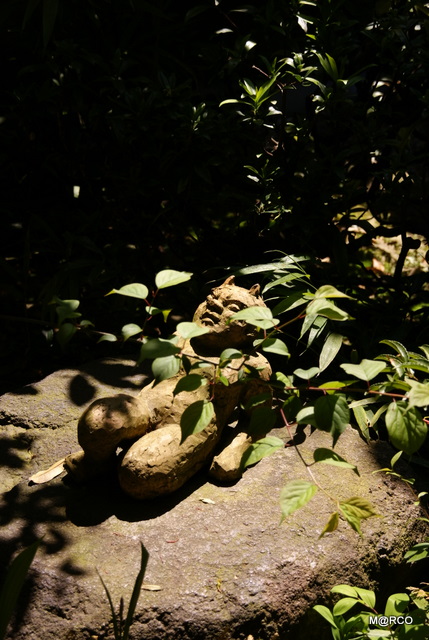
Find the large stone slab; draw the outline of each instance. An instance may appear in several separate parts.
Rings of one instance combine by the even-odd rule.
[[[334,506],[320,491],[307,506],[280,524],[279,492],[289,479],[306,478],[306,472],[292,447],[278,452],[247,471],[235,486],[216,486],[201,472],[180,491],[166,498],[138,503],[122,494],[114,476],[79,488],[58,477],[48,485],[28,486],[27,477],[77,448],[76,420],[85,404],[97,397],[118,392],[136,392],[146,378],[129,364],[110,361],[93,364],[82,370],[59,372],[16,394],[7,394],[0,399],[3,444],[0,549],[0,559],[4,563],[21,547],[43,537],[9,639],[77,640],[111,637],[110,611],[97,570],[108,585],[116,605],[123,596],[127,605],[139,566],[141,541],[150,553],[145,582],[161,587],[160,591],[142,591],[131,633],[134,640],[231,640],[252,636],[261,640],[318,638],[331,636],[326,624],[310,609],[317,602],[325,601],[330,588],[340,582],[395,591],[404,574],[399,567],[403,554],[413,542],[423,539],[423,524],[416,520],[421,514],[410,487],[387,476],[371,473],[388,462],[393,452],[385,444],[368,447],[352,429],[344,433],[336,447],[339,453],[358,466],[361,475],[324,465],[314,468],[318,481],[333,494],[343,499],[356,494],[370,500],[381,516],[363,522],[363,539],[342,522],[337,532],[317,539]],[[304,456],[309,460],[315,447],[330,446],[328,435],[316,431],[300,446]],[[287,440],[287,434],[278,429],[275,434]]]

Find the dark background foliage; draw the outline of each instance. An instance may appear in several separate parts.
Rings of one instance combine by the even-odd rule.
[[[428,235],[428,9],[426,5],[405,0],[352,2],[348,0],[275,0],[247,5],[236,0],[166,1],[116,0],[7,0],[0,6],[1,42],[3,66],[0,114],[2,221],[1,244],[2,372],[6,377],[4,389],[35,378],[56,367],[103,353],[110,345],[94,348],[94,340],[83,331],[74,340],[66,358],[52,339],[55,314],[52,297],[80,299],[82,312],[103,330],[115,331],[136,311],[129,301],[103,297],[111,289],[130,282],[152,283],[156,272],[167,267],[196,273],[191,285],[169,295],[177,314],[185,317],[200,299],[202,286],[222,273],[216,269],[268,261],[267,249],[312,256],[315,282],[331,282],[356,295],[355,324],[350,330],[350,338],[363,355],[379,337],[428,341],[425,273],[402,276],[402,259],[417,240],[409,234]],[[403,239],[394,275],[375,274],[361,258],[375,236],[399,236]],[[244,78],[258,88],[275,76],[266,101],[259,105],[247,94],[247,104],[220,102],[242,97]]]

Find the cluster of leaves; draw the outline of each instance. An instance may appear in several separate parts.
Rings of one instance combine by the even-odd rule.
[[[429,623],[429,592],[422,587],[408,587],[409,594],[405,593],[396,593],[389,596],[382,614],[376,610],[376,594],[370,590],[345,584],[332,587],[331,592],[342,596],[331,609],[323,605],[317,605],[313,608],[330,624],[333,640],[362,640],[369,639],[380,640],[388,637],[394,640],[404,640],[409,637],[418,640],[426,640]],[[427,543],[420,543],[411,548],[405,555],[405,559],[410,563],[428,556]],[[359,606],[360,612],[347,615],[355,606]],[[425,552],[422,552],[422,546],[425,546]]]
[[[330,434],[332,438],[332,449],[318,448],[311,461],[306,461],[296,446],[310,480],[294,479],[283,488],[280,497],[282,520],[307,503],[320,489],[337,505],[320,535],[334,531],[342,518],[361,535],[361,521],[377,514],[370,503],[357,496],[341,499],[331,495],[317,482],[313,464],[328,464],[359,473],[357,468],[334,451],[337,441],[348,426],[353,423],[367,441],[387,437],[399,451],[384,472],[400,477],[393,467],[403,453],[409,458],[419,451],[427,436],[428,419],[425,413],[429,405],[429,346],[421,346],[423,355],[409,351],[399,342],[385,339],[383,343],[395,350],[393,354],[382,353],[373,360],[363,359],[359,362],[340,362],[333,379],[330,372],[347,346],[347,338],[337,330],[338,322],[346,326],[351,320],[350,312],[338,305],[350,302],[350,297],[331,285],[313,286],[304,265],[304,258],[285,255],[275,262],[241,269],[247,273],[264,273],[267,280],[263,291],[270,298],[273,308],[257,306],[241,309],[232,315],[231,322],[244,321],[257,329],[259,334],[248,351],[232,348],[225,349],[221,354],[213,378],[207,378],[206,369],[211,363],[201,358],[192,363],[186,354],[186,342],[209,331],[193,322],[178,323],[175,333],[168,338],[148,337],[144,325],[128,324],[122,328],[122,338],[126,340],[131,337],[141,343],[139,360],[152,359],[152,371],[157,381],[165,380],[183,371],[173,393],[190,392],[208,384],[207,399],[192,402],[181,417],[182,439],[207,427],[213,417],[217,385],[228,385],[229,381],[223,370],[233,362],[241,382],[258,373],[248,365],[249,356],[258,351],[274,358],[290,358],[290,337],[287,333],[293,323],[300,325],[297,344],[304,343],[310,359],[317,357],[317,364],[306,369],[298,367],[286,376],[284,366],[273,374],[270,384],[274,399],[273,410],[265,406],[266,396],[256,397],[245,409],[252,409],[249,431],[255,434],[269,431],[280,413],[282,423],[291,431],[292,426],[307,425]],[[155,307],[153,303],[159,289],[186,282],[192,274],[167,270],[156,275],[156,287],[151,303],[147,299],[149,291],[145,285],[136,283],[109,292],[145,300],[148,317],[167,312]],[[242,467],[249,466],[284,447],[283,440],[269,434],[256,441],[243,456]],[[116,335],[105,334],[99,339],[116,340]]]

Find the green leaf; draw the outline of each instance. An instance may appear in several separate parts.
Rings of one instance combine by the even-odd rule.
[[[168,340],[159,338],[148,339],[141,347],[140,356],[141,361],[147,358],[157,358],[169,356],[174,355],[180,353],[181,349],[176,346],[172,340]]]
[[[226,365],[230,360],[235,359],[239,359],[243,358],[243,354],[241,351],[234,348],[227,348],[221,352],[219,359],[219,366],[222,367]]]
[[[352,469],[359,476],[358,468],[354,465],[349,463],[335,452],[329,449],[325,448],[317,448],[314,452],[313,456],[315,462],[327,464],[340,467]]]
[[[12,562],[7,572],[0,594],[0,639],[5,636],[8,624],[14,612],[18,598],[28,573],[29,568],[40,545],[40,541],[36,541],[17,555]]]
[[[254,347],[258,346],[260,348],[265,352],[273,353],[285,356],[290,357],[290,354],[286,345],[282,340],[275,338],[265,338],[267,339],[257,340],[254,343]]]
[[[296,422],[299,424],[309,424],[317,428],[317,425],[314,413],[314,406],[308,406],[300,410],[296,416]]]
[[[317,491],[317,486],[314,484],[306,481],[298,480],[293,480],[286,485],[282,490],[280,494],[280,502],[282,513],[281,522],[288,516],[300,508],[307,504]]]
[[[121,332],[124,339],[124,341],[128,340],[129,338],[142,332],[142,328],[138,325],[130,323],[132,324],[123,325]]]
[[[312,367],[306,370],[299,368],[293,371],[294,375],[306,380],[309,380],[316,376],[316,375],[320,373],[320,369],[317,367]]]
[[[279,438],[272,436],[268,436],[261,439],[251,445],[244,453],[241,462],[241,466],[246,467],[250,466],[260,461],[261,459],[270,455],[276,451],[284,447],[284,442]]]
[[[57,303],[56,311],[58,318],[58,322],[60,326],[66,319],[72,319],[76,318],[81,317],[81,313],[75,311],[80,305],[80,300],[62,300],[56,297],[53,300],[53,302]]]
[[[361,380],[369,382],[371,380],[381,373],[385,368],[385,364],[379,361],[363,359],[360,364],[345,364],[339,365],[346,373],[355,377]]]
[[[342,345],[343,340],[343,336],[339,334],[335,333],[330,333],[327,337],[324,344],[319,357],[319,365],[320,371],[324,371],[332,362],[335,358],[339,351]]]
[[[97,343],[99,343],[105,341],[111,342],[115,342],[117,341],[117,337],[113,334],[107,333],[105,333],[98,339]]]
[[[401,456],[402,456],[403,452],[404,451],[399,451],[391,458],[390,465],[393,470],[393,468],[394,466]]]
[[[243,320],[247,323],[263,329],[270,329],[279,323],[279,319],[274,319],[271,311],[269,308],[260,306],[253,306],[241,310],[231,316],[231,320]]]
[[[331,589],[331,593],[337,593],[353,598],[357,599],[358,597],[357,591],[356,588],[346,584],[338,584],[340,585],[336,585],[332,588]]]
[[[209,328],[199,326],[196,322],[182,322],[177,325],[176,329],[180,336],[185,339],[189,339],[205,334],[209,332]]]
[[[408,395],[409,404],[412,406],[425,407],[429,405],[429,383],[422,383],[415,381],[408,381],[411,385],[411,389]]]
[[[341,599],[335,604],[333,608],[333,612],[334,616],[338,616],[342,615],[348,611],[359,602],[355,598],[347,597]]]
[[[155,283],[158,289],[162,289],[180,284],[184,282],[189,281],[193,274],[188,272],[184,272],[173,270],[163,270],[158,273],[155,278]]]
[[[351,297],[341,292],[332,285],[322,285],[314,294],[315,298],[346,298],[350,299]]]
[[[427,434],[427,425],[423,420],[419,411],[416,407],[411,407],[404,401],[392,402],[387,409],[385,420],[390,442],[398,449],[410,455],[416,452],[422,446]]]
[[[362,535],[360,527],[361,520],[378,515],[374,510],[371,504],[367,501],[360,497],[353,497],[346,501],[340,502],[340,509],[343,515],[352,528],[360,535]]]
[[[397,593],[390,595],[386,603],[384,614],[386,616],[397,616],[405,612],[410,602],[410,597],[405,593]]]
[[[105,295],[117,294],[121,295],[145,300],[148,296],[149,292],[148,288],[144,285],[139,283],[132,283],[124,286],[119,289],[114,289]]]
[[[297,279],[308,278],[309,276],[304,273],[299,272],[297,273],[290,273],[282,277],[267,284],[263,289],[263,293],[265,293],[273,287],[285,284]]]
[[[169,355],[171,356],[159,357],[153,360],[152,367],[151,366],[154,377],[159,381],[157,382],[168,379],[172,377],[178,373],[180,369],[180,365],[181,359],[173,355]]]
[[[313,300],[307,307],[306,312],[307,316],[318,315],[323,316],[329,319],[337,321],[343,321],[351,319],[351,316],[349,314],[338,307],[334,303],[329,300],[322,298]]]
[[[333,394],[320,397],[316,401],[314,407],[314,413],[316,422],[318,429],[331,433],[333,440],[333,445],[335,445],[339,437],[348,425],[350,421],[350,414],[348,404],[345,396],[341,394]]]
[[[320,605],[316,605],[312,608],[316,611],[324,618],[325,618],[332,627],[337,628],[338,628],[338,626],[331,612],[326,606]]]
[[[148,561],[149,555],[142,543],[140,543],[141,547],[141,553],[140,570],[135,580],[133,590],[128,608],[126,619],[122,633],[121,640],[128,640],[130,627],[134,619],[134,615],[137,603],[139,598]]]
[[[375,593],[371,590],[366,589],[358,587],[355,587],[358,596],[361,601],[366,604],[369,608],[373,609],[375,607],[376,599]]]
[[[403,359],[407,359],[408,358],[408,354],[407,350],[403,344],[397,341],[393,340],[384,340],[380,341],[381,344],[385,344],[392,347]]]
[[[319,537],[319,539],[323,537],[326,533],[335,531],[338,527],[339,521],[339,516],[338,512],[333,512],[335,513],[332,513],[328,521],[322,531]]]
[[[370,438],[369,427],[369,423],[365,409],[361,406],[354,406],[352,410],[355,417],[357,423],[362,434],[369,443]]]
[[[275,411],[266,406],[256,406],[252,411],[249,425],[246,430],[250,435],[254,436],[259,434],[263,435],[269,432],[275,425],[277,416]]]
[[[297,307],[308,303],[310,296],[309,292],[304,292],[295,292],[288,296],[282,300],[274,307],[273,311],[273,315],[276,316],[280,314],[293,309]]]
[[[173,392],[173,395],[177,395],[179,393],[183,391],[189,392],[194,391],[202,386],[207,385],[207,379],[197,374],[189,374],[179,380]]]
[[[180,424],[182,432],[182,442],[188,437],[193,434],[199,433],[207,427],[211,421],[214,415],[214,407],[212,402],[200,400],[188,406],[182,414]]]
[[[76,332],[77,331],[77,327],[70,323],[64,322],[60,327],[57,333],[56,332],[56,337],[61,347],[64,348],[71,339]]]

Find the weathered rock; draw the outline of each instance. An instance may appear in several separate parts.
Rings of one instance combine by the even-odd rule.
[[[109,587],[115,605],[123,595],[127,607],[140,559],[140,541],[150,553],[145,582],[161,586],[161,591],[142,591],[131,633],[134,640],[228,640],[252,636],[266,640],[278,638],[311,639],[330,635],[327,625],[310,609],[314,603],[325,601],[332,585],[345,582],[366,587],[383,586],[394,592],[399,564],[406,548],[423,537],[423,525],[415,520],[421,514],[412,491],[403,483],[372,471],[387,463],[393,453],[387,445],[366,446],[352,429],[343,433],[335,450],[359,467],[360,477],[350,471],[319,464],[314,470],[320,483],[333,494],[343,498],[359,495],[370,500],[382,517],[369,519],[362,524],[363,539],[342,522],[337,532],[317,539],[334,506],[320,491],[306,507],[296,512],[280,525],[279,491],[289,479],[306,478],[305,469],[292,448],[279,451],[246,472],[241,480],[231,486],[218,486],[208,481],[205,471],[200,472],[179,491],[161,500],[137,502],[121,493],[115,474],[78,487],[58,477],[48,485],[27,486],[28,476],[77,449],[76,423],[84,404],[107,394],[138,391],[145,378],[127,363],[97,362],[81,370],[59,372],[16,394],[7,394],[0,399],[0,412],[4,445],[1,507],[0,557],[3,564],[20,548],[43,536],[42,546],[35,558],[9,639],[78,640],[108,637],[110,612],[97,569]],[[300,447],[307,460],[315,447],[330,446],[328,435],[316,431]],[[288,439],[281,429],[274,434]],[[118,373],[117,383],[110,387]]]

